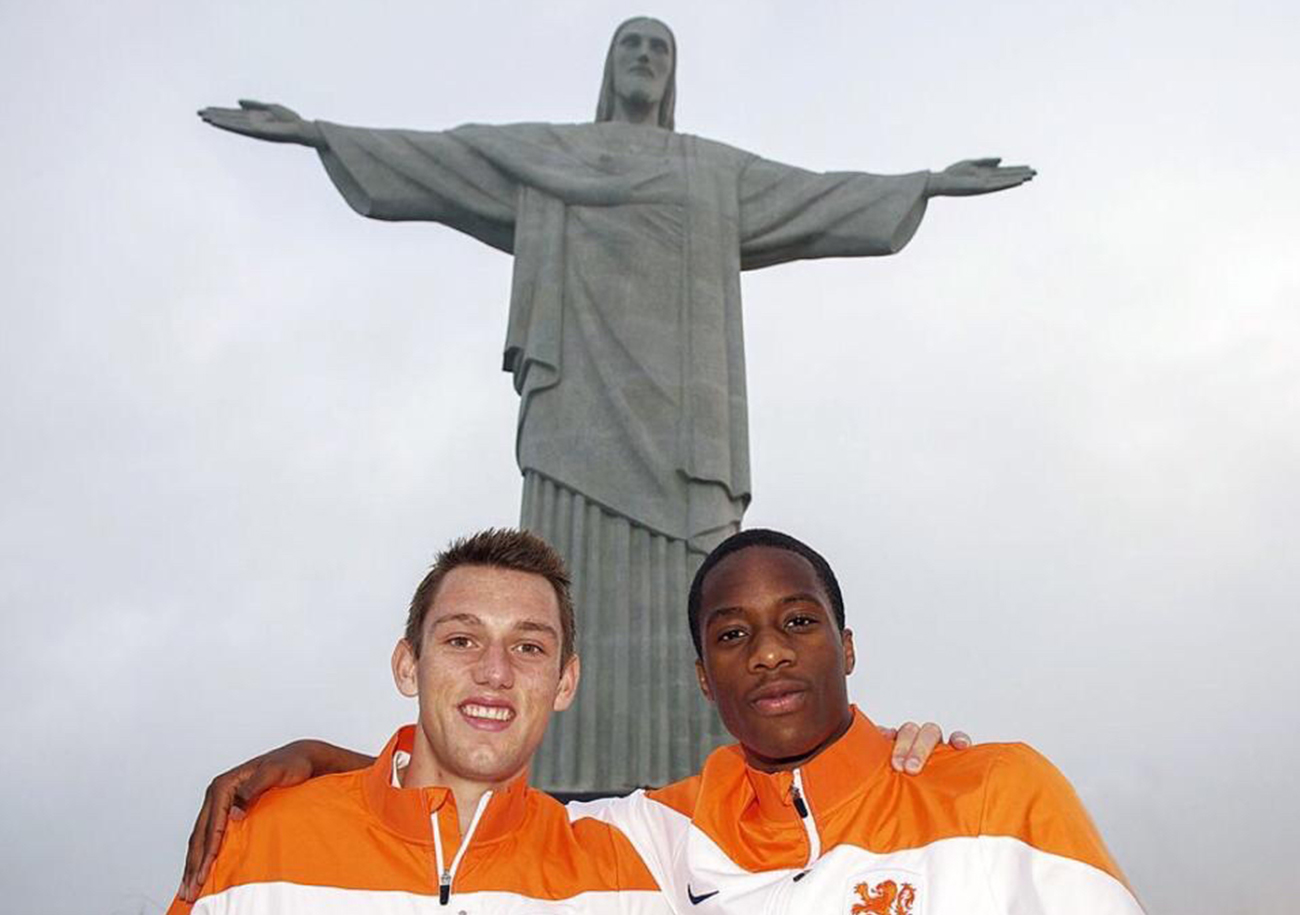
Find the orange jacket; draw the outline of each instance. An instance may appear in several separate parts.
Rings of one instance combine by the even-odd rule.
[[[590,819],[571,823],[559,802],[528,786],[524,777],[485,797],[463,842],[454,797],[446,788],[399,789],[392,786],[393,756],[397,750],[409,751],[414,730],[410,725],[397,733],[371,767],[354,772],[317,778],[295,787],[267,793],[244,820],[231,823],[212,871],[193,907],[193,915],[265,915],[441,912],[458,915],[498,912],[629,913],[661,915],[669,911],[650,874],[626,839],[609,825]],[[177,899],[168,915],[181,915],[191,908]]]
[[[711,754],[701,774],[667,787],[617,800],[570,806],[570,817],[595,816],[618,827],[634,844],[678,913],[897,915],[992,915],[996,913],[1076,913],[1085,915],[1137,915],[1142,911],[1068,782],[1047,760],[1023,744],[989,744],[958,752],[939,747],[920,776],[898,774],[890,767],[891,743],[856,709],[854,723],[843,737],[797,770],[767,774],[748,767],[739,746],[724,747]]]

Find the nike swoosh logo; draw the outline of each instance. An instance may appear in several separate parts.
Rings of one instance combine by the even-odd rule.
[[[716,890],[699,895],[693,893],[688,882],[687,893],[692,905],[697,905],[706,900],[718,894],[720,891]]]

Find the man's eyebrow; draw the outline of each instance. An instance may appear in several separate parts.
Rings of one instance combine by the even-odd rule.
[[[446,615],[433,620],[432,627],[435,628],[446,623],[459,623],[471,625],[482,625],[482,620],[476,615],[466,612],[460,612]]]
[[[556,627],[548,623],[536,620],[523,620],[516,624],[514,628],[518,630],[546,633],[557,639],[560,637]]]
[[[444,624],[457,623],[478,626],[484,625],[482,619],[476,615],[468,612],[451,613],[437,618],[431,623],[434,628]],[[558,631],[555,626],[540,620],[525,619],[515,624],[513,628],[520,630],[545,632],[558,637]]]
[[[705,611],[704,616],[704,623],[706,626],[712,623],[719,618],[726,618],[740,616],[744,615],[744,611],[738,606],[724,606]]]
[[[813,603],[825,609],[826,603],[823,598],[812,592],[797,592],[781,599],[781,604],[800,603]]]
[[[703,615],[704,625],[709,625],[719,618],[735,617],[744,615],[744,610],[738,606],[725,606],[705,611]],[[825,601],[814,592],[797,592],[781,598],[779,602],[783,605],[802,603],[812,603],[826,610]]]

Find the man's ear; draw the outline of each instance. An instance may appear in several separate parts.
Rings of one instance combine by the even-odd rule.
[[[559,687],[553,705],[553,710],[558,712],[567,709],[574,700],[580,679],[581,672],[579,656],[575,653],[568,660],[560,676]]]
[[[705,698],[710,702],[715,702],[710,689],[708,681],[702,661],[698,657],[695,663],[695,667],[700,688]]]
[[[844,655],[844,663],[846,676],[852,673],[855,667],[856,659],[853,641],[853,634],[851,629],[845,628],[842,633],[842,639]]]
[[[414,649],[406,639],[402,638],[398,640],[393,652],[391,662],[394,681],[399,692],[407,698],[416,698],[418,694],[417,659]]]

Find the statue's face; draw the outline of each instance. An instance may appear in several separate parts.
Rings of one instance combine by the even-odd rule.
[[[654,20],[636,20],[624,26],[617,35],[614,51],[614,93],[622,99],[641,105],[652,105],[662,100],[673,65],[672,39],[666,28]]]

